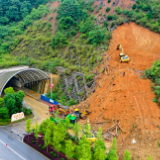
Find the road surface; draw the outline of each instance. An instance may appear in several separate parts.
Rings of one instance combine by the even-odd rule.
[[[31,148],[27,145],[19,141],[11,136],[1,129],[0,130],[0,160],[44,160],[48,159],[44,157],[43,156]],[[7,143],[7,147],[6,145]]]

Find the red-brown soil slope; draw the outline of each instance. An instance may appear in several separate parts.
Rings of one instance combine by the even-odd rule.
[[[107,54],[104,59],[105,65],[110,65],[108,72],[99,75],[96,86],[96,90],[88,99],[77,106],[77,107],[82,108],[89,106],[89,111],[93,112],[89,116],[88,118],[97,131],[98,127],[102,127],[103,131],[104,132],[116,122],[118,121],[125,133],[121,132],[118,138],[119,150],[119,156],[121,156],[122,152],[126,149],[130,150],[134,157],[145,157],[150,154],[151,154],[154,160],[160,159],[159,151],[160,154],[160,149],[158,149],[158,144],[157,142],[160,137],[160,131],[157,126],[160,125],[160,107],[155,103],[152,100],[155,96],[151,88],[151,81],[147,79],[141,78],[141,71],[145,71],[146,68],[150,68],[154,61],[160,59],[160,36],[157,34],[141,27],[133,23],[128,24],[130,25],[126,24],[121,26],[114,30],[110,44],[109,49],[106,53]],[[129,63],[120,63],[119,52],[116,48],[119,43],[121,44],[124,50],[125,54],[129,56],[130,60]],[[101,122],[106,120],[109,122],[99,125],[95,124],[95,122]],[[136,139],[137,143],[133,145],[131,142],[134,137]],[[104,66],[103,65],[99,68],[99,72]],[[125,72],[125,76],[123,76],[123,72]],[[107,59],[108,56],[109,62]]]

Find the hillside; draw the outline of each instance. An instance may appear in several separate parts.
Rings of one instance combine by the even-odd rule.
[[[160,44],[160,37],[159,35],[141,27],[140,27],[133,23],[126,24],[119,27],[113,32],[111,41],[110,42],[109,50],[106,52],[108,56],[105,56],[104,61],[106,61],[109,56],[110,61],[108,63],[110,66],[107,72],[99,74],[96,87],[96,91],[85,101],[75,107],[78,108],[86,108],[87,105],[90,112],[91,110],[91,114],[89,117],[91,123],[95,130],[97,130],[97,127],[102,127],[104,134],[106,130],[118,121],[120,125],[125,132],[125,135],[122,131],[119,135],[118,142],[118,148],[119,156],[123,155],[124,150],[128,149],[132,154],[134,158],[138,158],[142,157],[147,158],[149,153],[156,160],[160,159],[159,154],[160,149],[159,149],[157,144],[160,137],[160,133],[158,128],[159,124],[160,110],[158,105],[152,101],[155,96],[151,88],[150,80],[141,77],[142,73],[146,68],[150,68],[155,60],[160,59],[159,51],[160,49],[159,42]],[[129,63],[119,63],[119,51],[115,50],[117,46],[120,42],[123,47],[125,52],[131,59]],[[134,146],[131,142],[133,138],[138,142]],[[97,122],[103,122],[106,121],[108,122],[100,124],[94,124]],[[105,66],[101,65],[99,69],[100,70]],[[125,71],[125,76],[122,75]]]
[[[57,1],[45,1],[46,5],[40,5],[28,12],[26,17],[22,18],[15,22],[0,26],[0,68],[2,68],[19,65],[27,65],[38,68],[45,71],[59,74],[56,67],[62,66],[67,77],[71,76],[73,72],[80,72],[84,74],[87,82],[93,81],[98,74],[95,91],[92,95],[86,95],[89,97],[80,104],[73,107],[82,109],[87,108],[92,114],[88,116],[92,126],[94,126],[94,131],[98,131],[98,127],[102,127],[104,133],[117,121],[125,132],[120,132],[117,138],[118,144],[118,157],[123,160],[123,152],[127,149],[132,153],[132,157],[140,159],[147,158],[150,153],[154,160],[160,160],[158,144],[160,137],[160,131],[157,126],[160,126],[159,122],[160,116],[160,107],[152,100],[156,96],[151,87],[155,83],[142,76],[146,69],[151,67],[154,62],[160,59],[160,35],[160,4],[158,0],[99,0],[95,1],[91,0],[87,1],[79,0],[65,0],[61,2]],[[68,98],[66,93],[62,88],[63,85],[61,80],[54,94],[58,96],[57,100],[67,105]],[[119,52],[116,48],[119,43],[122,45],[125,53],[130,59],[129,63],[120,63]],[[107,123],[98,125],[94,122],[102,122],[107,120]],[[134,137],[137,143],[133,145],[131,142]],[[82,121],[79,123],[84,123],[87,121]]]

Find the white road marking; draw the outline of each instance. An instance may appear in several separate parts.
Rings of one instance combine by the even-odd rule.
[[[25,158],[24,158],[11,148],[7,145],[7,147],[6,145],[3,141],[0,140],[0,144],[1,143],[4,145],[9,149],[14,153],[20,157],[21,159],[26,160]]]

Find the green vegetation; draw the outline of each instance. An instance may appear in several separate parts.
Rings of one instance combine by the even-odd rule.
[[[110,7],[107,7],[106,10],[106,12],[109,12],[110,11]]]
[[[160,33],[160,13],[159,15],[160,4],[158,0],[153,1],[143,0],[136,0],[136,3],[138,4],[134,4],[132,7],[132,10],[129,10],[127,9],[123,11],[123,14],[132,21],[146,28],[150,29],[150,30],[155,32]]]
[[[153,90],[156,95],[156,97],[152,100],[157,103],[158,103],[158,99],[160,98],[160,60],[156,61],[155,61],[151,68],[152,69],[146,69],[145,73],[144,73],[147,78],[151,79],[154,85],[152,87]]]
[[[34,7],[38,8],[37,7],[42,4],[45,4],[50,1],[48,0],[33,0],[35,1],[31,0],[23,1],[19,0],[15,1],[1,0],[0,1],[0,6],[1,10],[0,15],[1,19],[0,20],[0,25],[4,25],[8,24],[12,22],[16,22],[26,17],[32,10],[36,9],[32,7]]]
[[[25,17],[22,21],[18,22],[19,21],[14,21],[13,23],[6,25],[0,25],[0,39],[1,37],[0,44],[0,54],[6,53],[14,50],[17,46],[20,43],[21,39],[18,35],[21,35],[27,27],[33,23],[33,21],[34,21],[40,18],[45,16],[48,12],[49,14],[49,8],[45,6],[40,5],[37,9],[33,9],[30,14]]]
[[[40,133],[45,136],[44,137],[44,147],[43,145],[39,145],[39,147],[44,149],[48,152],[55,157],[59,156],[52,151],[48,151],[48,145],[52,146],[56,151],[64,153],[69,160],[73,159],[82,160],[93,160],[91,159],[98,160],[118,160],[117,149],[117,142],[116,138],[113,139],[111,148],[110,148],[108,153],[106,155],[106,147],[102,137],[102,130],[100,127],[97,135],[96,140],[93,145],[87,138],[90,135],[91,131],[90,127],[87,127],[87,123],[86,125],[80,125],[76,123],[75,124],[71,124],[69,120],[66,117],[66,121],[62,120],[57,124],[56,124],[52,121],[48,119],[47,119],[40,124],[41,125],[37,127],[37,134]],[[131,160],[131,155],[130,153],[127,149],[124,153],[123,159],[126,160]],[[28,134],[31,133],[31,121],[27,119],[26,126],[26,127]],[[78,138],[79,136],[78,137],[79,134],[83,129],[86,132],[82,133],[82,138]],[[71,137],[70,132],[68,132],[68,129],[72,129],[74,134]],[[36,143],[35,140],[31,140],[34,141],[31,143]],[[148,159],[152,159],[150,155]],[[34,131],[34,135],[36,134]]]
[[[4,98],[0,98],[0,119],[3,119],[1,120],[0,121],[0,122],[4,122],[5,123],[0,123],[1,125],[4,124],[9,124],[7,123],[11,122],[11,118],[10,118],[12,114],[15,114],[23,111],[25,115],[29,116],[30,115],[32,114],[32,110],[25,107],[22,108],[22,103],[23,99],[25,96],[24,92],[20,90],[21,91],[15,92],[14,91],[12,87],[11,87],[4,89],[5,96],[4,94]]]

